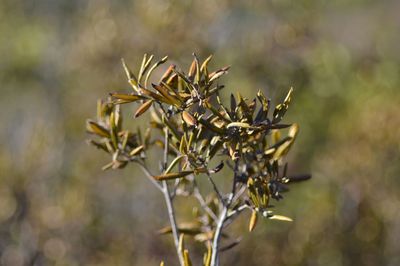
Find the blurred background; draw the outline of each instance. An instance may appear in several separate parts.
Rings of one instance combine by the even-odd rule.
[[[294,218],[294,223],[261,220],[252,234],[247,233],[248,212],[229,232],[234,236],[243,236],[241,244],[222,254],[221,265],[400,265],[400,28],[400,1],[343,0],[327,1],[301,0],[244,1],[216,0],[190,1],[177,0],[117,1],[93,0],[1,0],[0,8],[0,265],[157,265],[164,259],[167,265],[176,265],[176,258],[170,236],[157,236],[156,230],[168,223],[162,195],[132,166],[122,170],[101,172],[101,167],[108,162],[109,157],[86,144],[85,119],[95,117],[96,100],[106,96],[109,91],[130,89],[120,63],[121,56],[137,71],[144,53],[154,53],[157,59],[169,54],[171,61],[188,67],[194,51],[202,60],[214,53],[212,68],[232,64],[231,72],[224,78],[227,88],[225,95],[236,90],[250,98],[260,88],[276,102],[284,97],[290,86],[295,88],[293,102],[284,121],[300,123],[300,135],[288,159],[291,173],[312,173],[313,180],[295,185],[285,199],[277,204],[276,212]],[[205,248],[189,241],[190,251],[197,260]]]

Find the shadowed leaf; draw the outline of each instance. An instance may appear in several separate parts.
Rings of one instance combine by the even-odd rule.
[[[189,175],[194,173],[194,171],[184,171],[176,173],[171,173],[155,176],[154,177],[155,179],[160,180],[167,180],[181,178]]]
[[[87,123],[87,128],[90,133],[93,133],[99,135],[99,136],[108,138],[110,137],[110,133],[107,129],[95,122],[90,120],[88,120]]]

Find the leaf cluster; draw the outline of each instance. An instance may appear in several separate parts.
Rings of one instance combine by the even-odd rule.
[[[284,192],[288,191],[287,183],[298,181],[307,180],[309,176],[294,177],[287,174],[287,165],[282,162],[295,141],[299,128],[297,124],[282,123],[283,118],[290,105],[293,89],[289,90],[284,100],[273,108],[270,100],[260,90],[254,99],[247,99],[239,94],[235,95],[231,94],[227,105],[221,100],[220,93],[225,87],[219,83],[221,78],[228,73],[229,67],[223,67],[213,71],[209,71],[210,56],[201,63],[195,54],[192,63],[186,73],[172,63],[157,82],[149,84],[153,71],[168,60],[166,56],[153,64],[153,57],[145,55],[136,76],[123,60],[122,63],[132,92],[111,92],[107,100],[98,102],[97,121],[90,120],[86,123],[88,132],[99,137],[89,142],[110,155],[112,160],[103,169],[123,168],[130,162],[138,163],[142,167],[146,166],[148,151],[153,148],[167,153],[173,160],[167,165],[163,165],[159,174],[149,174],[156,184],[161,181],[174,180],[172,196],[192,196],[198,199],[201,207],[195,214],[194,222],[178,225],[178,230],[188,235],[193,235],[195,239],[209,244],[214,235],[217,224],[217,217],[224,205],[230,205],[227,221],[232,220],[244,209],[252,209],[249,225],[249,231],[254,229],[258,214],[268,218],[290,221],[288,217],[273,214],[271,210],[271,199],[280,200]],[[146,113],[150,114],[148,128],[143,135],[140,130],[133,132],[123,129],[121,107],[128,104],[137,105],[131,118],[137,119]],[[226,165],[232,173],[233,191],[227,196],[222,194],[213,181],[212,176],[220,171]],[[215,191],[204,197],[199,191],[196,181],[198,175],[207,176]],[[159,233],[171,233],[171,227],[165,227]]]

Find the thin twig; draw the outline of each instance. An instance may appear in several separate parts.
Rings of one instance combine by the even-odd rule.
[[[208,172],[207,174],[208,180],[209,180],[213,187],[213,188],[222,204],[225,206],[225,204],[226,206],[225,201],[220,192],[218,188],[215,183],[211,177],[211,176]]]
[[[218,218],[214,212],[208,207],[206,202],[199,189],[197,183],[194,178],[193,185],[194,183],[194,189],[193,194],[195,197],[199,202],[201,206],[204,210],[204,211],[208,213],[213,220],[216,221],[218,220]]]
[[[218,257],[219,241],[224,223],[227,215],[228,210],[228,206],[226,205],[224,205],[223,209],[219,218],[214,237],[212,245],[212,251],[211,262],[211,266],[215,266],[219,264],[217,264]]]
[[[248,208],[251,208],[246,204],[244,204],[240,206],[229,212],[228,213],[225,221],[224,228],[227,228],[237,217],[242,211]]]
[[[146,166],[138,161],[135,161],[140,167],[145,175],[154,186],[156,186],[162,193],[163,189],[162,186],[154,179],[152,174],[150,172]]]
[[[211,266],[217,266],[219,263],[218,253],[219,249],[219,242],[223,227],[227,217],[228,211],[234,197],[236,190],[236,185],[239,166],[239,160],[235,160],[235,165],[233,183],[231,194],[229,196],[227,203],[223,205],[223,209],[220,215],[217,226],[215,232],[212,247]]]
[[[235,162],[234,173],[233,183],[232,187],[232,191],[228,201],[228,204],[232,204],[231,203],[234,197],[236,190],[237,181],[238,177],[239,167],[239,162],[238,158]]]
[[[163,192],[168,212],[168,214],[172,231],[175,246],[179,261],[181,266],[185,265],[184,264],[184,261],[182,253],[180,252],[179,245],[179,234],[176,222],[175,214],[168,185],[166,180],[164,180],[163,182],[162,180]],[[164,172],[167,168],[168,162],[168,150],[169,142],[168,129],[166,126],[165,130],[164,157],[163,166],[163,170]]]
[[[247,187],[248,186],[242,185],[239,189],[235,194],[235,195],[232,200],[233,203],[237,201],[242,195],[245,191],[246,191]]]
[[[179,261],[182,266],[184,265],[184,262],[182,254],[180,251],[179,246],[179,234],[176,222],[174,208],[171,201],[170,194],[167,182],[164,180],[163,182],[162,180],[163,189],[163,193],[165,200],[168,212],[168,214],[172,231],[175,246]]]
[[[250,208],[247,204],[243,204],[234,209],[230,212],[228,212],[227,217],[227,219],[229,219],[233,217],[234,216],[235,216],[240,213],[244,210],[248,208],[252,209],[251,208],[251,206]]]

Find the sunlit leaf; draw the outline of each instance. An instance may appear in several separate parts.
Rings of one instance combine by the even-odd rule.
[[[174,74],[174,70],[176,66],[173,63],[172,66],[171,64],[163,75],[160,80],[160,84],[162,82],[166,82],[171,75],[173,72]]]
[[[119,103],[125,103],[134,102],[140,100],[145,99],[147,98],[141,95],[131,94],[118,93],[114,92],[115,93],[110,93],[110,96],[114,98],[115,99],[119,100],[118,104]]]
[[[153,102],[153,100],[148,100],[144,102],[136,111],[134,115],[135,118],[139,117],[141,115],[147,111],[151,106]]]
[[[209,82],[213,82],[214,80],[218,79],[223,75],[227,73],[230,67],[231,66],[227,66],[209,74],[208,79],[209,77]]]
[[[189,252],[186,248],[183,253],[184,261],[184,266],[192,266],[192,264],[189,254]]]
[[[210,266],[211,263],[212,251],[211,243],[207,243],[207,252],[205,253],[204,260],[204,266]]]
[[[115,149],[118,149],[118,140],[116,120],[116,113],[114,112],[112,112],[110,116],[110,124],[111,140]]]
[[[188,72],[188,77],[193,80],[193,79],[195,75],[197,70],[196,68],[197,68],[196,60],[195,58],[192,62]]]
[[[150,56],[146,61],[146,54],[145,54],[139,73],[138,78],[138,82],[140,83],[144,74],[145,74],[149,67],[153,58],[154,58],[154,55],[150,55]]]
[[[139,146],[132,150],[129,154],[130,156],[134,156],[138,154],[144,150],[144,146],[142,145]]]
[[[286,221],[291,222],[294,220],[292,219],[289,217],[288,217],[281,215],[273,215],[269,217],[268,218],[268,219],[275,220]]]
[[[212,55],[211,55],[206,59],[205,59],[200,68],[201,73],[204,75],[205,81],[207,85],[209,82],[209,76],[208,65],[212,58]]]
[[[289,106],[289,104],[291,100],[291,95],[293,91],[293,87],[292,89],[291,87],[283,103],[277,105],[274,111],[273,116],[273,123],[277,123],[280,122],[287,110]]]
[[[146,75],[145,82],[145,87],[147,87],[147,84],[150,77],[153,71],[159,66],[164,63],[168,60],[168,56],[166,56],[164,57],[153,65],[149,70]]]
[[[247,123],[237,122],[233,122],[229,124],[225,127],[229,128],[234,127],[248,128],[252,127]]]
[[[185,158],[185,155],[181,155],[175,158],[174,159],[167,168],[165,172],[165,174],[166,174],[170,173],[173,168],[184,158]]]
[[[124,60],[125,59],[121,59],[123,67],[125,71],[127,78],[128,76],[128,81],[137,92],[138,89],[138,81],[137,79],[129,68],[126,64]]]
[[[249,232],[252,232],[254,229],[257,223],[258,218],[258,214],[257,211],[253,210],[249,221]]]
[[[195,126],[197,125],[197,121],[189,112],[185,111],[183,111],[182,114],[182,119],[190,126]]]
[[[281,158],[282,156],[286,155],[289,150],[294,142],[295,139],[298,133],[299,128],[297,124],[294,124],[290,127],[289,132],[289,136],[286,138],[285,138],[274,145],[274,146],[278,146],[276,149],[276,151],[273,156],[273,160],[277,160]]]

